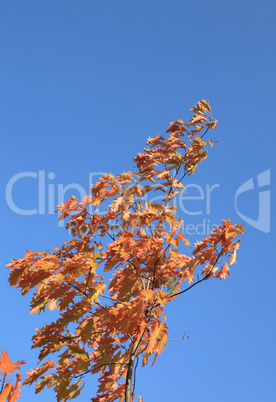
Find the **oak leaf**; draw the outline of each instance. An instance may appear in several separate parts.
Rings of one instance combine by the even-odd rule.
[[[20,370],[20,367],[18,366],[25,364],[25,361],[19,361],[15,363],[13,363],[10,359],[8,354],[7,351],[3,351],[5,352],[0,352],[1,356],[0,357],[0,374],[12,374],[14,370]]]

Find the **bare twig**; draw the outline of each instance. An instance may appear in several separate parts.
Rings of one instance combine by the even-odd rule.
[[[185,329],[185,331],[182,338],[170,339],[167,340],[170,341],[178,341],[185,340],[189,338],[189,336],[186,336],[186,333],[190,331],[186,331]]]
[[[6,372],[3,376],[1,390],[0,391],[0,395],[2,393],[4,389],[5,381],[7,375]]]
[[[208,274],[196,282],[194,283],[190,286],[182,291],[176,293],[172,295],[170,295],[170,297],[174,297],[184,293],[186,292],[198,284],[205,280],[210,276],[211,276],[212,272],[220,257],[222,253],[220,253],[222,252],[218,253],[217,257],[214,263],[213,264],[212,268]]]
[[[125,305],[127,304],[121,301],[105,295],[99,295],[99,296],[110,300],[116,302],[114,303],[119,303]]]

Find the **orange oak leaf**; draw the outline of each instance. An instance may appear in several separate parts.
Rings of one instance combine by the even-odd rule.
[[[223,266],[219,272],[217,273],[216,277],[220,279],[224,278],[225,280],[226,276],[229,276],[229,268],[227,263],[225,262]]]
[[[10,359],[8,354],[7,351],[3,351],[5,352],[0,352],[1,356],[0,357],[0,374],[4,374],[13,373],[14,370],[20,370],[20,367],[18,366],[25,364],[25,361],[19,361],[15,363],[13,363]]]
[[[5,402],[7,397],[8,402],[9,401],[12,394],[13,389],[13,385],[11,381],[7,384],[6,383],[4,390],[1,392],[0,397],[0,402]]]

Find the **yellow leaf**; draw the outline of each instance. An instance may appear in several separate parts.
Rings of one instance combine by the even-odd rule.
[[[238,242],[235,246],[231,255],[230,261],[230,265],[234,265],[232,264],[236,263],[236,252],[239,248],[239,244]]]
[[[148,301],[154,297],[155,295],[154,291],[152,290],[144,290],[143,293],[144,296],[146,301]]]
[[[157,295],[157,298],[159,302],[162,307],[166,305],[169,300],[170,300],[172,299],[168,297],[168,294],[159,289],[159,295]]]
[[[47,307],[52,311],[57,308],[57,301],[54,299],[52,299],[48,302]]]
[[[127,221],[129,218],[131,214],[130,211],[128,211],[124,213],[122,219],[125,221]]]
[[[205,108],[210,112],[211,112],[211,108],[208,102],[209,101],[203,100],[200,101],[200,102],[203,106]]]
[[[177,250],[169,249],[170,254],[174,257],[178,257],[179,256],[179,252]]]

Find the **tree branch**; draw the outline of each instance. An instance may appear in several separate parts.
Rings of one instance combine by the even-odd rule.
[[[122,304],[125,305],[127,304],[121,301],[105,295],[99,295],[99,296],[110,300],[115,302],[116,303]]]
[[[130,360],[129,358],[127,373],[126,381],[125,394],[125,402],[131,402],[132,386],[132,377],[134,364],[137,350],[139,343],[139,341],[135,341],[131,349]]]
[[[139,356],[137,354],[136,359],[136,364],[134,370],[134,374],[133,389],[133,393],[135,392],[136,376],[136,372],[139,360]]]
[[[127,375],[126,379],[125,396],[125,401],[123,402],[131,402],[132,388],[132,377],[135,360],[137,353],[139,345],[143,337],[144,333],[146,329],[144,329],[139,340],[133,343],[130,354],[130,358],[128,364]]]
[[[93,218],[98,224],[100,228],[104,230],[109,237],[115,242],[115,239],[101,223],[96,219],[94,215],[93,215],[88,212],[87,212],[91,218]],[[142,278],[141,274],[140,274],[138,269],[129,258],[127,261],[127,262],[131,264],[131,265],[138,274],[142,285],[143,289],[145,289],[145,285]],[[137,256],[136,258],[138,259]]]
[[[210,275],[211,276],[213,270],[219,259],[222,254],[222,252],[218,253],[217,257],[214,263],[213,264],[212,268],[209,273],[202,278],[196,282],[194,283],[190,286],[182,291],[176,293],[172,295],[170,295],[170,297],[174,297],[184,293],[191,289],[192,288],[196,285],[207,279]]]

